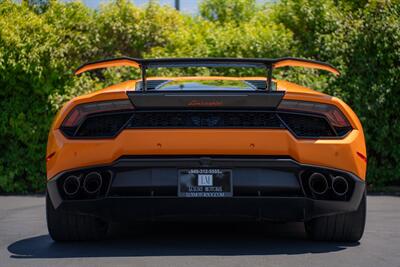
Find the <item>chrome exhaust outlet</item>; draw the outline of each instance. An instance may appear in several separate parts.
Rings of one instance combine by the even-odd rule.
[[[328,183],[326,178],[325,175],[324,175],[320,173],[313,173],[309,178],[309,187],[314,194],[321,195],[325,194],[328,189]]]
[[[80,181],[78,177],[73,175],[70,176],[69,176],[64,180],[63,187],[64,193],[68,196],[72,196],[78,193],[80,185]]]
[[[102,185],[102,176],[97,172],[90,172],[90,173],[86,175],[84,180],[83,183],[83,188],[86,193],[91,194],[93,194],[98,193]]]
[[[340,176],[337,176],[333,178],[332,183],[332,189],[335,194],[339,196],[343,196],[344,195],[348,192],[349,186],[348,182],[344,177]]]

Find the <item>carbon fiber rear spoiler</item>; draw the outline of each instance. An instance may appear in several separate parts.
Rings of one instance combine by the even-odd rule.
[[[289,58],[291,57],[274,59],[262,58],[171,58],[149,59],[142,59],[126,57],[122,57],[120,58],[113,58],[87,63],[80,66],[74,73],[78,75],[84,72],[97,69],[121,66],[128,66],[141,69],[143,85],[143,90],[146,91],[146,70],[149,68],[156,68],[165,67],[169,68],[180,67],[246,67],[265,68],[267,71],[267,90],[271,92],[272,76],[273,69],[290,66],[291,67],[303,67],[328,71],[336,75],[340,75],[340,72],[334,67],[328,63],[300,58]]]

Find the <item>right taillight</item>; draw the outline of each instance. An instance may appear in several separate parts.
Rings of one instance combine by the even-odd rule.
[[[296,135],[303,137],[318,137],[343,136],[349,132],[352,128],[345,116],[337,107],[333,105],[314,102],[291,100],[283,100],[278,107],[279,112],[283,112],[280,116],[285,123],[294,131]],[[325,122],[322,120],[325,119]]]
[[[133,107],[130,100],[115,100],[113,101],[108,101],[94,102],[77,105],[68,115],[60,127],[64,134],[70,137],[113,137],[128,120],[133,110]]]

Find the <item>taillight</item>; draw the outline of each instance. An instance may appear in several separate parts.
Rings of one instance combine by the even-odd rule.
[[[279,104],[278,110],[284,112],[290,112],[303,114],[307,114],[321,116],[327,119],[327,122],[331,125],[334,132],[325,135],[328,136],[343,136],[349,132],[352,128],[348,121],[341,111],[337,107],[333,105],[314,102],[291,100],[284,100]],[[291,119],[291,123],[298,128],[302,128],[305,129],[314,127],[314,124],[306,124],[300,119],[297,123],[295,119]],[[280,116],[285,120],[284,116]],[[323,124],[319,123],[319,127]],[[329,133],[328,129],[326,133]]]
[[[67,136],[72,137],[78,136],[83,137],[104,137],[111,136],[119,130],[122,126],[130,117],[126,115],[134,109],[130,101],[131,100],[115,100],[111,101],[94,102],[77,105],[67,116],[61,126],[61,129]],[[84,134],[80,132],[80,129],[84,130]],[[90,133],[90,136],[85,134]],[[93,123],[94,120],[97,123]]]

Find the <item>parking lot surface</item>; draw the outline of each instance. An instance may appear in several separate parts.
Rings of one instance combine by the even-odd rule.
[[[302,223],[272,224],[237,224],[215,223],[148,224],[144,226],[116,225],[111,228],[109,239],[101,242],[63,243],[54,243],[48,235],[45,219],[44,197],[0,196],[0,267],[25,266],[136,266],[272,266],[314,266],[318,267],[329,266],[356,266],[369,267],[400,266],[400,198],[387,196],[369,196],[367,202],[368,209],[366,230],[360,243],[335,243],[310,241],[306,238]]]

